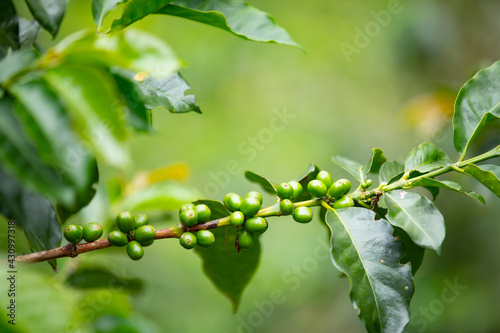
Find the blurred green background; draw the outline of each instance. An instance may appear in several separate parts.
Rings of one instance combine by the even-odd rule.
[[[134,164],[124,178],[131,179],[135,173],[181,163],[189,168],[189,177],[182,182],[207,197],[220,200],[226,192],[244,193],[258,188],[244,179],[243,171],[249,169],[279,182],[298,177],[312,161],[338,178],[348,176],[329,161],[332,155],[344,155],[365,163],[374,147],[382,148],[388,158],[402,161],[413,147],[424,141],[431,141],[456,158],[451,140],[451,117],[454,98],[460,87],[479,69],[500,59],[499,1],[339,1],[255,0],[252,5],[271,14],[307,52],[290,47],[243,41],[223,31],[175,17],[151,16],[134,25],[164,39],[187,64],[181,72],[190,84],[204,114],[171,114],[162,108],[153,110],[154,135],[135,134],[129,138]],[[324,248],[328,237],[318,219],[307,225],[299,225],[290,218],[271,219],[269,231],[261,238],[263,250],[260,267],[243,296],[239,312],[232,315],[229,301],[219,294],[202,273],[200,260],[193,252],[182,249],[175,240],[160,241],[147,249],[143,260],[133,263],[120,251],[109,249],[58,261],[60,274],[54,274],[47,263],[18,268],[18,327],[20,332],[107,332],[119,322],[117,332],[362,332],[364,328],[350,304],[349,283],[332,265]],[[441,259],[429,251],[415,281],[416,292],[411,305],[412,317],[407,332],[500,332],[498,307],[500,296],[500,227],[498,197],[467,179],[459,178],[465,187],[485,195],[486,207],[454,193],[442,192],[436,204],[446,218],[447,232]],[[121,287],[85,290],[73,289],[63,282],[81,264],[109,267],[127,288],[142,281],[142,289],[124,293]],[[70,33],[85,28],[94,28],[89,1],[71,1],[58,38],[54,41],[43,31],[40,40],[42,46],[49,47]],[[103,185],[90,206],[71,221],[82,223],[100,221],[109,209]],[[499,138],[499,127],[491,127],[489,136],[479,137],[471,153],[484,151]],[[20,229],[17,235],[18,253],[29,252]],[[113,178],[113,170],[102,169],[101,183]],[[358,49],[347,58],[341,47],[347,44]],[[391,3],[396,4],[399,12],[384,16]],[[358,32],[366,30],[372,35],[363,39]],[[2,331],[11,330],[5,326],[5,316],[0,325]],[[160,227],[175,221],[162,219]],[[2,280],[2,299],[7,287]]]

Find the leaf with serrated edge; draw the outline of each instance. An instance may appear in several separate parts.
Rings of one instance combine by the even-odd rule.
[[[235,248],[236,231],[236,227],[225,227],[211,230],[215,237],[215,242],[211,247],[205,248],[197,246],[195,249],[196,253],[200,256],[203,262],[203,270],[218,290],[228,297],[232,303],[234,313],[238,310],[239,303],[243,292],[257,270],[259,262],[261,250],[259,240],[255,234],[252,249],[243,250],[238,253]],[[201,203],[205,204],[211,209],[212,213],[211,219],[216,219],[229,216],[229,212],[224,207],[222,203],[214,200],[200,200],[195,203]]]
[[[416,193],[397,190],[398,191],[384,192],[385,203],[388,207],[387,220],[393,225],[402,228],[411,238],[417,245],[434,250],[440,256],[441,246],[445,236],[445,228],[444,219],[442,215],[432,202],[427,198]]]
[[[277,185],[273,182],[270,180],[251,171],[245,171],[244,176],[251,182],[253,182],[259,184],[262,188],[264,190],[270,194],[276,194],[276,189]]]
[[[409,304],[414,291],[411,269],[409,265],[399,264],[405,254],[401,242],[393,238],[393,227],[385,219],[375,220],[375,212],[362,208],[353,207],[339,210],[328,210],[326,220],[331,232],[332,260],[335,266],[349,277],[351,284],[351,290],[350,295],[354,308],[358,310],[359,316],[364,323],[368,332],[380,332],[395,333],[402,332],[409,321]]]
[[[408,155],[405,161],[405,176],[409,175],[413,171],[417,171],[421,173],[425,173],[436,169],[451,165],[452,163],[448,156],[443,152],[437,149],[434,144],[430,143],[423,143],[414,148]]]
[[[470,197],[475,199],[484,204],[485,204],[484,198],[480,195],[473,191],[466,191],[462,190],[462,186],[460,184],[453,181],[443,180],[439,180],[428,178],[421,178],[421,179],[412,183],[408,188],[411,188],[419,186],[443,188],[460,193],[466,194]]]
[[[463,169],[466,173],[480,182],[491,191],[498,197],[500,198],[500,166],[487,164],[477,166],[473,164],[469,164]]]
[[[262,42],[290,45],[301,48],[288,34],[283,28],[276,24],[274,18],[243,1],[233,0],[177,0],[157,11],[153,14],[164,14],[177,16],[210,25],[227,31],[235,35],[244,39]]]
[[[500,118],[500,62],[496,62],[491,66],[481,70],[462,87],[457,97],[455,104],[455,110],[453,118],[453,140],[456,151],[464,157],[466,154],[471,142],[474,138],[488,122]]]

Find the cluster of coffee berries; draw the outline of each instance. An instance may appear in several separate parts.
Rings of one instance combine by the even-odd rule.
[[[189,227],[209,221],[211,216],[211,212],[208,206],[204,204],[193,205],[191,202],[183,205],[179,211],[179,217],[180,221],[184,226]],[[209,247],[215,242],[215,238],[212,232],[208,230],[200,230],[194,234],[188,231],[187,231],[182,234],[179,241],[182,247],[187,249],[191,249],[198,245],[204,247]]]
[[[138,260],[142,258],[144,254],[144,247],[150,246],[154,241],[156,234],[154,227],[149,225],[149,217],[145,214],[139,214],[135,216],[129,212],[120,212],[116,218],[116,223],[119,230],[113,231],[108,235],[108,239],[109,243],[120,248],[126,246],[127,253],[131,259]]]
[[[292,181],[287,183],[282,183],[276,188],[277,194],[280,200],[280,209],[283,215],[289,215],[291,214],[294,220],[300,223],[307,223],[311,221],[313,217],[313,211],[308,207],[294,207],[293,200],[295,200],[302,194],[303,190],[302,185],[296,181]]]
[[[231,212],[230,219],[231,224],[238,227],[238,244],[241,249],[247,249],[251,248],[254,240],[254,234],[259,234],[264,232],[268,229],[268,224],[265,218],[256,216],[260,210],[263,202],[263,197],[258,191],[251,191],[242,199],[237,193],[229,193],[224,196],[223,201],[224,206]]]
[[[351,184],[349,180],[345,179],[340,179],[334,182],[331,175],[326,171],[320,171],[317,176],[315,180],[311,180],[308,184],[307,189],[313,196],[318,197],[325,197],[325,196],[333,201],[333,207],[337,209],[349,207],[353,207],[354,203],[352,199],[345,195],[351,190]]]
[[[64,236],[67,241],[75,245],[79,243],[83,239],[88,243],[93,242],[99,239],[103,235],[103,230],[100,224],[93,222],[88,224],[83,227],[78,224],[72,224],[67,227],[64,231]]]

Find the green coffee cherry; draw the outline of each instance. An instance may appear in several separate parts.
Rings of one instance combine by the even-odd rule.
[[[227,198],[227,204],[226,208],[230,211],[235,211],[240,210],[240,207],[242,203],[242,200],[240,196],[236,194],[233,194]]]
[[[245,218],[244,214],[240,211],[234,211],[230,216],[230,220],[231,224],[235,226],[239,226],[243,224],[245,220]]]
[[[261,208],[261,204],[259,200],[257,198],[253,197],[249,197],[244,199],[242,203],[241,202],[240,211],[247,217],[252,217],[256,215],[260,209]]]
[[[340,181],[337,181],[331,185],[328,192],[329,196],[333,198],[337,198],[340,197],[345,194],[345,187],[344,183]]]
[[[293,189],[293,194],[292,198],[293,200],[297,199],[301,195],[303,191],[303,187],[302,186],[299,182],[295,181],[290,181],[289,184]]]
[[[154,243],[155,239],[154,238],[148,241],[143,242],[139,242],[139,243],[142,247],[146,247],[152,245]]]
[[[293,203],[292,201],[288,199],[283,199],[285,200],[281,200],[280,204],[280,208],[281,212],[285,215],[291,215],[294,209]]]
[[[321,181],[316,179],[309,182],[307,188],[310,193],[315,197],[322,197],[326,194],[327,190],[327,188],[325,184]]]
[[[223,199],[223,203],[226,208],[228,207],[228,201],[229,197],[236,194],[237,193],[231,192],[227,194],[226,194]]]
[[[209,221],[211,216],[211,211],[207,205],[203,204],[199,204],[195,206],[195,211],[197,212],[198,216],[198,223],[203,223]]]
[[[345,179],[339,179],[341,180],[337,180],[342,183],[344,187],[344,194],[350,193],[349,192],[351,189],[351,184],[349,180]]]
[[[154,227],[149,225],[145,225],[135,230],[134,235],[135,240],[139,242],[139,243],[146,242],[150,241],[150,240],[155,238],[156,234]]]
[[[115,246],[120,247],[126,246],[129,242],[127,236],[123,233],[120,231],[113,231],[108,235],[108,239],[109,243]]]
[[[367,179],[366,181],[361,183],[361,188],[365,190],[370,187],[373,183],[372,179]]]
[[[186,226],[193,226],[197,224],[198,222],[198,215],[196,211],[192,209],[187,209],[183,211],[182,211],[179,216],[181,223]]]
[[[83,236],[83,229],[81,225],[70,224],[64,231],[64,236],[67,241],[74,244],[77,244],[82,240]]]
[[[184,232],[181,236],[179,240],[179,241],[181,245],[182,246],[187,249],[191,249],[195,247],[197,243],[197,239],[195,235],[193,233],[189,232]]]
[[[331,174],[326,171],[320,171],[317,176],[316,179],[322,181],[328,189],[333,183],[333,180]]]
[[[290,184],[286,183],[281,183],[276,189],[278,197],[282,199],[291,199],[293,195],[293,189]]]
[[[303,223],[307,223],[311,221],[313,217],[313,213],[311,209],[308,207],[298,207],[294,209],[292,214],[293,218],[296,222]]]
[[[195,205],[191,203],[185,203],[187,204],[183,204],[179,210],[179,214],[183,211],[189,209],[195,210],[193,209],[195,209]]]
[[[212,232],[208,230],[199,230],[196,234],[197,244],[200,246],[204,247],[208,247],[212,245],[215,241],[215,238]]]
[[[133,215],[129,212],[122,212],[117,215],[116,219],[116,223],[120,231],[121,231],[126,234],[134,230],[135,226],[135,220]]]
[[[246,198],[250,197],[254,197],[258,199],[262,205],[263,201],[263,198],[261,194],[259,192],[255,191],[252,191],[248,193],[245,197]]]
[[[337,209],[350,207],[354,206],[354,202],[353,202],[352,198],[351,198],[347,196],[343,196],[334,201],[333,208]]]
[[[87,242],[89,243],[94,241],[98,239],[102,236],[103,232],[103,230],[100,224],[93,222],[88,224],[83,228],[83,239]]]
[[[129,256],[132,260],[138,260],[142,258],[144,254],[144,250],[142,246],[136,241],[132,241],[127,245],[127,249],[126,249]]]
[[[253,233],[262,233],[266,231],[268,227],[268,223],[267,222],[264,218],[260,217],[254,217],[247,219],[245,222],[245,230],[246,230]]]
[[[241,249],[249,249],[251,248],[253,243],[254,237],[252,233],[245,230],[240,230],[238,234],[238,243]]]
[[[149,223],[149,219],[148,215],[144,214],[139,214],[134,217],[135,222],[134,225],[135,229],[142,227],[140,226],[148,225]]]

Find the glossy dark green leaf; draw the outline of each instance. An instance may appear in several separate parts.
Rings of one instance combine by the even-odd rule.
[[[473,164],[468,164],[464,169],[465,172],[480,182],[491,191],[498,197],[500,198],[500,166],[487,164],[482,165],[478,166]]]
[[[44,77],[65,103],[73,121],[73,126],[83,139],[90,143],[94,152],[101,160],[119,168],[125,167],[129,162],[129,158],[125,143],[126,135],[123,118],[124,106],[116,102],[119,98],[119,92],[113,79],[101,69],[75,65],[73,66],[61,66],[47,71]]]
[[[452,162],[446,154],[442,151],[437,149],[434,144],[430,143],[423,143],[414,148],[408,155],[405,161],[405,176],[409,175],[412,171],[417,171],[421,173],[425,173],[436,169],[448,166],[452,164]]]
[[[365,181],[366,179],[366,173],[364,169],[364,165],[361,164],[348,158],[336,155],[338,156],[332,156],[332,162],[345,170],[357,179],[360,183]]]
[[[177,16],[210,25],[227,31],[239,37],[249,40],[271,43],[285,44],[300,47],[288,34],[283,28],[277,25],[275,19],[268,14],[253,7],[246,2],[237,0],[177,0],[154,13],[157,14],[164,14]]]
[[[46,30],[54,37],[57,35],[60,25],[64,16],[68,0],[25,0],[29,8],[35,19],[39,22],[42,27]]]
[[[404,173],[404,165],[396,161],[391,161],[384,163],[381,167],[379,173],[379,179],[380,183],[386,182],[385,183],[389,184],[402,177]]]
[[[126,69],[141,74],[138,76],[153,76],[157,78],[169,77],[177,71],[180,66],[180,62],[171,49],[164,41],[150,33],[134,29],[128,29],[112,34],[96,34],[83,31],[75,33],[67,37],[53,48],[54,52],[63,54],[65,63],[78,65],[87,64],[108,67],[114,66]]]
[[[19,19],[17,15],[16,10],[14,6],[10,0],[0,0],[0,44],[11,48],[15,50],[19,48]]]
[[[241,297],[244,290],[254,275],[258,267],[261,249],[258,237],[255,236],[252,248],[247,250],[236,251],[235,244],[237,229],[231,226],[211,230],[215,237],[215,243],[209,248],[195,247],[196,253],[200,256],[203,262],[203,269],[205,273],[219,291],[229,298],[232,303],[234,313],[238,310]],[[203,200],[199,203],[204,203],[208,205],[212,212],[212,219],[215,219],[229,216],[229,213],[220,202],[209,200]]]
[[[136,79],[137,75],[136,73],[118,68],[112,70],[118,76],[131,82],[135,93],[139,99],[138,102],[142,102],[147,109],[151,109],[158,106],[164,107],[173,113],[183,113],[192,111],[202,113],[196,104],[195,95],[185,95],[185,91],[191,88],[178,72],[170,75],[171,76],[157,78],[152,76],[147,76],[138,80]]]
[[[195,189],[174,181],[162,181],[150,185],[133,192],[124,198],[120,205],[121,208],[132,211],[141,210],[176,210],[183,204],[197,199],[201,197],[201,194]]]
[[[394,231],[393,236],[401,240],[402,243],[405,250],[405,254],[403,258],[399,261],[404,264],[406,263],[410,263],[412,268],[412,274],[414,277],[423,262],[425,251],[425,249],[415,244],[405,231],[402,229],[394,226]]]
[[[276,190],[277,184],[276,184],[270,180],[251,171],[245,171],[244,175],[248,181],[259,184],[262,188],[264,190],[270,194],[276,194]]]
[[[485,202],[484,198],[480,195],[473,191],[466,191],[462,190],[462,186],[460,184],[453,181],[443,180],[439,180],[427,178],[421,178],[419,181],[413,182],[409,188],[420,186],[424,186],[427,188],[442,188],[461,193],[468,195],[470,197],[475,199],[484,204]]]
[[[28,191],[13,177],[5,172],[0,164],[0,213],[11,219],[15,220],[17,225],[21,227],[25,233],[31,250],[35,252],[47,250],[58,247],[62,238],[61,227],[57,217],[56,211],[48,199],[40,195]],[[55,269],[56,265],[56,261],[52,260],[48,263]]]
[[[140,0],[130,0],[123,6],[123,10],[120,17],[112,22],[112,30],[117,30],[122,29],[139,20],[147,16],[156,12],[168,4],[172,2],[172,0],[152,0],[148,1]]]
[[[363,170],[366,176],[369,173],[379,173],[380,169],[382,166],[387,160],[382,150],[378,148],[373,148],[372,151],[372,156],[369,162],[365,165]]]
[[[222,218],[226,217],[230,215],[229,211],[225,208],[222,202],[216,200],[204,199],[202,200],[198,200],[191,202],[194,204],[204,204],[208,206],[211,212],[211,215],[210,220],[213,220]]]
[[[120,3],[124,1],[125,0],[92,0],[92,13],[94,20],[95,23],[98,27],[98,31],[102,25],[104,19],[106,15]]]
[[[318,166],[312,163],[311,163],[307,170],[301,176],[296,178],[297,179],[293,179],[298,182],[302,185],[303,189],[303,191],[301,195],[295,199],[293,200],[296,201],[302,201],[307,200],[312,198],[312,196],[307,190],[307,186],[310,181],[314,179],[316,179],[318,173],[321,171]]]
[[[68,212],[75,212],[88,203],[95,192],[92,186],[97,179],[97,172],[95,160],[88,156],[86,152],[80,152],[78,144],[67,127],[69,122],[52,95],[46,94],[45,90],[36,85],[28,87],[16,87],[16,91],[23,100],[25,92],[31,98],[30,105],[25,106],[8,98],[0,99],[0,160],[6,171],[13,175],[27,189],[45,196]],[[62,127],[61,133],[50,131]],[[57,141],[57,137],[68,141]],[[36,110],[29,109],[32,105]]]
[[[31,49],[23,49],[9,55],[9,56],[5,58],[0,61],[0,85],[6,82],[19,72],[24,70],[30,67],[33,63],[37,57],[35,50]]]
[[[80,265],[74,270],[72,270],[65,280],[65,283],[74,288],[81,289],[88,289],[99,288],[108,289],[111,287],[115,290],[121,290],[133,293],[137,293],[143,290],[143,283],[140,279],[134,278],[123,277],[116,274],[109,269],[105,267],[93,265]]]
[[[40,24],[35,20],[28,20],[20,17],[19,22],[19,41],[21,47],[27,47],[33,44],[37,38],[41,28]]]
[[[414,243],[422,247],[428,248],[435,251],[440,256],[441,246],[445,236],[445,228],[444,219],[442,215],[432,202],[427,198],[419,194],[398,190],[397,191],[385,192],[384,195],[385,203],[388,207],[387,220],[393,225],[401,228],[410,236]]]
[[[351,284],[350,296],[354,307],[365,325],[368,332],[383,332],[392,333],[403,332],[409,320],[409,304],[414,291],[411,267],[400,263],[405,254],[402,243],[394,238],[392,226],[385,219],[375,220],[375,212],[362,208],[355,207],[337,210],[328,210],[326,220],[331,232],[332,260],[335,266],[349,277]]]
[[[23,125],[24,130],[35,147],[40,162],[55,169],[58,175],[58,183],[63,184],[65,189],[59,193],[66,196],[64,201],[59,200],[55,201],[70,213],[76,212],[89,203],[95,193],[94,184],[98,181],[97,165],[94,157],[81,147],[81,143],[71,128],[71,122],[57,97],[49,88],[43,80],[38,79],[26,83],[13,85],[10,90],[20,103],[16,110],[17,118]],[[55,186],[59,191],[61,186]]]
[[[453,138],[455,149],[465,157],[471,142],[477,134],[481,131],[485,124],[493,120],[500,118],[500,62],[496,62],[491,66],[481,70],[462,87],[457,97],[455,104],[455,111],[453,119],[453,127],[454,129]]]

